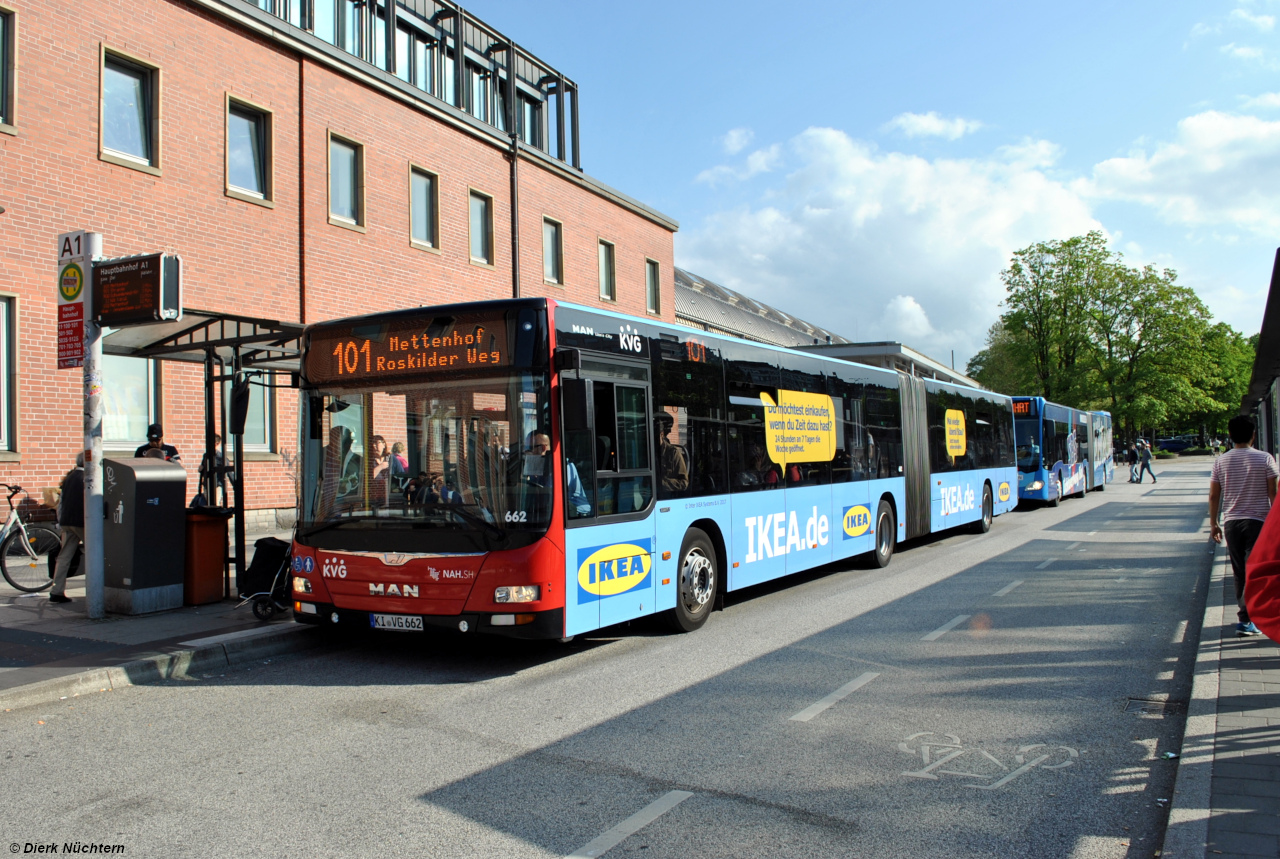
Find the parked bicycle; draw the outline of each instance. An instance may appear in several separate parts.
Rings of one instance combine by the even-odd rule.
[[[48,589],[52,584],[51,555],[55,557],[60,545],[60,536],[54,525],[28,522],[18,513],[14,500],[19,494],[28,494],[21,486],[0,483],[0,487],[8,491],[9,514],[0,532],[0,572],[8,583],[18,590],[29,593],[36,593]]]

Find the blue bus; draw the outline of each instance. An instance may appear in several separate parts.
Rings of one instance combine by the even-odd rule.
[[[684,632],[701,627],[721,594],[858,555],[887,566],[899,541],[964,525],[981,532],[1017,504],[1013,409],[1010,397],[671,324],[543,299],[513,299],[406,310],[309,325],[303,339],[301,507],[293,550],[295,620],[409,631],[432,626],[526,638],[565,638],[656,613]]]
[[[1017,453],[1019,497],[1057,506],[1065,496],[1084,496],[1085,492],[1104,488],[1114,475],[1112,444],[1111,415],[1105,411],[1091,412],[1052,403],[1041,397],[1013,397]]]

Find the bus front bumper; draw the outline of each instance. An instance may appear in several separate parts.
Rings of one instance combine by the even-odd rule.
[[[378,615],[364,611],[336,608],[332,604],[295,601],[293,615],[295,622],[347,629],[367,629],[381,631],[418,631],[432,628],[465,633],[485,633],[520,639],[557,639],[564,636],[564,613],[562,608],[533,612],[493,613],[468,613],[447,616],[437,615]],[[393,617],[413,625],[409,627],[379,627],[375,622],[376,617]],[[420,620],[421,626],[411,622]]]

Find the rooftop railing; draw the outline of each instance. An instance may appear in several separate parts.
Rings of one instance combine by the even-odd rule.
[[[391,74],[448,107],[466,113],[491,127],[496,133],[515,138],[581,170],[577,85],[554,69],[449,0],[240,0],[311,34],[359,60]]]

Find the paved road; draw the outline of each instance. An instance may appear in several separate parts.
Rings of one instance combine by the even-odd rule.
[[[671,636],[653,624],[636,624],[565,645],[398,633],[357,639],[330,653],[282,660],[222,676],[122,691],[0,715],[5,814],[0,815],[0,843],[78,840],[124,844],[130,856],[502,856],[717,857],[1152,856],[1159,847],[1176,766],[1160,756],[1178,748],[1210,557],[1205,531],[1207,461],[1165,467],[1158,486],[1120,483],[1054,510],[1026,508],[998,519],[989,535],[957,534],[904,547],[888,570],[838,567],[737,596],[697,634]]]

